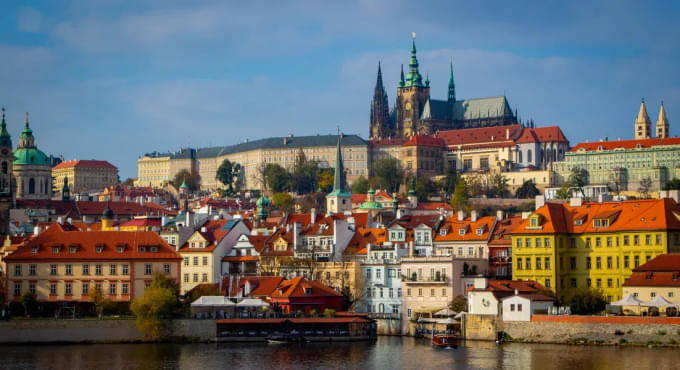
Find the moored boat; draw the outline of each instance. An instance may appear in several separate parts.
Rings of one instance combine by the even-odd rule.
[[[439,348],[458,348],[459,337],[455,335],[451,334],[435,334],[432,338],[432,345]]]
[[[268,343],[275,344],[298,343],[303,343],[307,341],[304,337],[298,334],[280,334],[276,335],[271,335],[266,338]]]

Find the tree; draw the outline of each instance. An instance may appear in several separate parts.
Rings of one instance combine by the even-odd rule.
[[[266,168],[267,168],[267,164],[264,162],[260,162],[255,168],[254,178],[259,184],[261,188],[265,191],[267,191],[269,186]]]
[[[352,183],[351,188],[353,194],[365,194],[368,192],[369,188],[369,181],[363,175],[358,178]]]
[[[613,169],[609,176],[610,177],[610,181],[616,194],[618,195],[624,182],[624,174],[626,170],[626,169],[622,167],[618,167]]]
[[[276,193],[285,191],[290,190],[291,184],[291,175],[281,166],[277,164],[267,164],[265,168],[265,177],[267,180],[268,188],[272,191]]]
[[[96,285],[91,289],[89,291],[89,298],[95,307],[96,312],[98,316],[98,318],[102,319],[104,309],[111,303],[108,297],[104,295],[103,290]]]
[[[294,206],[294,201],[292,197],[289,193],[282,192],[276,193],[272,196],[272,204],[283,213],[292,213]]]
[[[650,197],[649,194],[650,189],[651,191],[652,185],[652,181],[650,177],[647,177],[640,180],[640,184],[638,190],[644,200]]]
[[[183,182],[186,180],[187,185],[192,192],[200,189],[201,179],[200,175],[195,172],[190,172],[185,169],[181,169],[183,170],[178,171],[173,178],[172,184],[173,184],[175,188],[179,189]]]
[[[570,199],[572,195],[569,187],[567,183],[565,183],[557,190],[556,194],[556,198],[559,199]]]
[[[668,190],[680,190],[680,179],[676,178],[672,178],[674,179],[668,181],[663,185],[662,189],[667,191]]]
[[[299,194],[304,194],[316,191],[317,185],[316,181],[319,170],[318,162],[314,160],[311,161],[307,160],[301,147],[296,160],[294,170],[292,174],[292,188]]]
[[[533,198],[536,196],[541,194],[532,180],[527,180],[523,182],[521,187],[517,189],[516,194],[516,198],[527,199]]]
[[[437,185],[429,178],[421,178],[416,181],[415,192],[416,190],[417,197],[419,201],[427,201],[429,197],[433,195],[437,195]]]
[[[177,281],[161,273],[157,272],[154,276],[151,286],[144,291],[143,297],[132,300],[131,310],[136,317],[137,327],[143,333],[147,339],[155,340],[161,338],[165,328],[165,324],[164,320],[170,318],[173,310],[178,304],[178,288]]]
[[[28,317],[33,310],[37,303],[36,297],[32,294],[27,291],[22,294],[20,298],[20,302],[24,310],[24,314]]]
[[[567,302],[570,307],[573,314],[582,315],[588,315],[597,314],[601,312],[605,309],[607,302],[605,298],[604,293],[601,289],[589,288],[581,288],[572,295]]]
[[[398,191],[403,179],[404,174],[402,169],[401,169],[397,160],[393,158],[385,158],[377,160],[373,164],[373,171],[377,185],[391,193]]]
[[[493,176],[492,181],[494,194],[496,197],[503,198],[507,197],[510,193],[508,189],[508,179],[500,173]]]
[[[585,196],[584,188],[588,183],[588,173],[586,169],[578,167],[573,167],[568,178],[568,182],[571,187],[576,187],[584,198]]]
[[[226,186],[227,186],[227,192],[233,194],[234,190],[235,179],[237,180],[240,175],[241,167],[239,163],[233,163],[226,158],[218,168],[216,174],[216,179]]]
[[[126,187],[130,187],[134,186],[134,179],[130,178],[128,178],[122,182],[121,185]]]
[[[467,312],[468,305],[466,296],[461,295],[457,295],[459,296],[454,297],[451,302],[450,301],[449,307],[452,311],[459,312]]]
[[[215,285],[209,284],[200,284],[193,289],[188,292],[185,300],[184,301],[184,308],[185,314],[190,314],[190,307],[191,303],[204,296],[216,296],[220,295],[219,289]]]
[[[456,185],[458,181],[458,177],[455,170],[452,165],[447,165],[446,170],[444,176],[439,180],[438,185],[442,192],[446,194],[450,194],[454,192]]]
[[[467,203],[469,198],[466,181],[461,177],[458,182],[454,190],[454,193],[450,203],[454,209],[459,210],[467,206]]]
[[[319,171],[317,175],[317,179],[316,179],[318,186],[318,190],[325,193],[332,191],[334,182],[334,169],[330,168],[326,168]]]
[[[299,212],[304,213],[309,213],[313,207],[315,209],[319,212],[325,212],[326,197],[325,193],[316,192],[310,193],[296,199],[296,205],[299,206]]]

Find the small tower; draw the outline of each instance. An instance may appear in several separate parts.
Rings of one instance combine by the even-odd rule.
[[[101,230],[104,231],[109,231],[113,230],[114,226],[114,214],[109,205],[107,203],[107,207],[104,211],[102,215],[101,222]]]
[[[635,140],[650,138],[652,133],[651,128],[651,121],[647,113],[645,103],[643,98],[640,107],[639,113],[635,122]]]
[[[448,102],[451,104],[455,102],[455,88],[453,70],[452,60],[451,58],[450,69],[450,77],[448,85]]]
[[[13,203],[12,181],[13,177],[13,167],[14,155],[12,149],[12,141],[6,126],[5,113],[5,108],[2,108],[2,113],[0,125],[0,212],[0,235],[3,236],[9,235],[10,209]]]
[[[62,201],[67,202],[70,200],[70,192],[68,182],[68,177],[66,176],[65,175],[63,180],[62,195]]]
[[[351,212],[351,194],[346,189],[346,182],[342,157],[341,142],[342,135],[338,132],[338,139],[335,166],[333,191],[327,195],[326,200],[327,200],[326,209],[329,214],[338,213]]]
[[[189,191],[189,187],[186,182],[186,178],[185,178],[182,183],[179,190],[179,194],[182,195],[188,195]]]
[[[263,193],[261,197],[257,200],[256,204],[257,208],[257,216],[258,220],[262,221],[266,220],[266,219],[268,215],[268,210],[270,203],[270,201],[268,197]]]
[[[669,124],[668,120],[666,116],[665,109],[662,100],[661,104],[658,119],[656,123],[656,138],[669,138]]]
[[[408,192],[408,198],[410,206],[410,208],[416,208],[418,204],[418,200],[416,191],[415,190],[415,177],[413,177],[410,184],[410,188]]]
[[[410,52],[411,56],[409,62],[409,71],[404,80],[403,71],[397,91],[396,116],[396,129],[395,136],[402,138],[407,138],[416,134],[420,129],[420,118],[424,107],[430,96],[429,91],[430,91],[429,84],[423,82],[423,78],[419,70],[419,64],[417,58],[417,52],[415,42],[415,33],[412,33],[412,44]]]

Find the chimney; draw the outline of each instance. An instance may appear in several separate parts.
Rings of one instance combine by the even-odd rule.
[[[518,295],[519,293],[517,289],[515,289],[514,292],[515,295]]]
[[[572,197],[570,200],[570,206],[573,207],[578,207],[582,206],[582,198],[578,197]]]
[[[680,203],[680,191],[678,190],[668,190],[666,191],[662,190],[661,189],[659,198],[661,199],[665,198],[669,198],[673,199],[676,203]]]
[[[471,222],[475,222],[477,221],[477,217],[478,215],[476,210],[472,210],[471,213]]]
[[[506,128],[506,140],[509,140],[510,136],[510,133],[509,128]]]
[[[60,216],[57,218],[57,222],[61,225],[65,224],[64,223],[64,221],[63,216]]]
[[[34,226],[34,233],[33,231],[34,236],[36,236],[40,234],[41,230],[40,226],[39,225],[35,225],[37,226]]]
[[[487,289],[488,285],[487,284],[487,279],[482,277],[483,278],[475,278],[474,281],[474,289],[478,289],[482,290]]]
[[[498,221],[500,221],[504,219],[504,214],[503,210],[497,210],[496,214],[497,220]]]
[[[414,255],[414,248],[413,241],[410,241],[408,245],[409,257],[413,257]]]
[[[403,212],[404,212],[402,208],[398,208],[397,211],[396,218],[399,219],[403,217]]]
[[[522,212],[522,220],[527,219],[531,213],[532,212]]]
[[[464,220],[466,216],[465,211],[463,210],[459,210],[457,214],[458,216],[458,220],[459,222]]]
[[[206,233],[207,231],[207,227],[203,226],[205,227],[201,227],[201,233]]]
[[[72,220],[73,221],[71,217],[69,217],[68,219],[67,217],[67,222],[70,224],[72,224]]]
[[[543,195],[537,195],[535,198],[535,210],[537,210],[545,205],[545,196]]]
[[[310,224],[314,224],[316,220],[316,210],[315,208],[311,208],[310,211]]]

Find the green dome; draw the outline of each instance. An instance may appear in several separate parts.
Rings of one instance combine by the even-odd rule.
[[[40,165],[51,166],[51,162],[49,158],[45,153],[40,150],[36,148],[17,148],[14,152],[15,158],[14,165]]]

